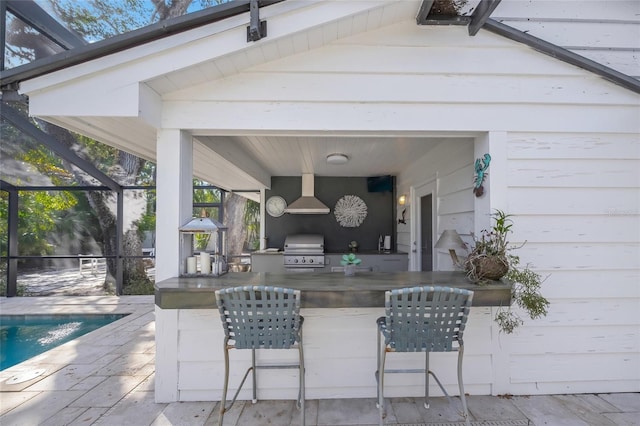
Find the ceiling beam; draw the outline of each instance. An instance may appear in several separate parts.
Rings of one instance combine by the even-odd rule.
[[[594,73],[614,83],[631,90],[636,93],[640,93],[640,80],[634,78],[563,48],[489,18],[484,24],[483,28],[492,32],[513,40],[524,44],[540,52],[573,65]]]
[[[33,1],[31,0],[7,0],[6,5],[7,9],[20,19],[39,31],[45,36],[54,42],[67,50],[88,44],[82,38],[62,25]]]
[[[470,36],[475,36],[480,29],[491,15],[495,9],[499,4],[501,0],[481,0],[474,11],[468,26],[468,32]]]
[[[0,113],[2,117],[11,123],[17,128],[52,150],[61,157],[85,171],[110,189],[118,192],[122,190],[122,186],[98,169],[88,161],[80,157],[67,147],[62,144],[50,135],[42,131],[34,125],[25,117],[12,107],[5,103],[3,103]]]
[[[209,137],[195,137],[194,139],[205,146],[219,157],[219,161],[223,161],[232,167],[236,169],[246,177],[254,181],[256,186],[270,187],[271,175],[264,169],[262,165],[246,152],[240,148],[238,144],[234,142],[232,138],[221,136],[213,136]]]

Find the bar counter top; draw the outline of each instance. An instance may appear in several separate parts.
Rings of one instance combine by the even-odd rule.
[[[384,307],[384,292],[391,289],[424,285],[440,285],[474,290],[473,306],[509,306],[511,298],[511,285],[502,281],[496,281],[480,286],[469,281],[464,273],[459,271],[406,272],[357,272],[355,276],[345,276],[343,272],[329,273],[301,272],[297,273],[262,273],[248,272],[228,273],[218,277],[178,277],[166,279],[155,284],[155,304],[161,309],[216,309],[215,290],[242,285],[266,285],[299,289],[302,293],[302,308]]]

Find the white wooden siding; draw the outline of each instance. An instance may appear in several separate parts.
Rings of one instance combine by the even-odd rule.
[[[409,194],[411,186],[420,186],[433,177],[435,179],[436,193],[434,198],[437,208],[436,228],[434,238],[434,243],[444,229],[456,229],[461,234],[469,235],[473,228],[473,196],[471,190],[473,182],[473,144],[471,140],[464,141],[445,140],[397,176],[397,192]],[[407,205],[406,225],[399,224],[397,229],[398,237],[398,249],[410,253],[413,248],[410,232],[411,219],[410,210]],[[441,253],[436,250],[438,257],[433,265],[450,264],[448,250]]]
[[[383,308],[365,309],[302,309],[305,318],[304,329],[307,398],[375,397],[376,318],[383,314]],[[213,310],[179,310],[175,342],[178,377],[177,388],[181,401],[219,400],[222,392],[224,365],[222,342],[223,334],[218,312]],[[464,369],[465,389],[475,394],[489,394],[493,377],[490,308],[472,308],[470,323],[465,333],[465,344],[474,349],[466,351]],[[258,397],[262,399],[296,399],[299,373],[295,370],[262,370],[258,372],[259,388]],[[424,391],[424,380],[421,374],[407,375],[391,375],[385,379],[385,394],[391,396],[422,395]],[[451,395],[457,394],[456,353],[432,354],[431,365]],[[231,375],[230,388],[233,392],[250,363],[250,351],[230,350]],[[258,350],[257,363],[296,362],[297,350]],[[389,354],[387,368],[408,368],[409,363],[423,369],[424,354]],[[240,394],[240,399],[251,399],[250,383]],[[441,395],[437,385],[432,381],[432,394]]]
[[[633,0],[609,0],[605,2],[571,1],[541,1],[525,2],[514,0],[501,2],[492,15],[493,19],[569,50],[577,54],[593,60],[628,75],[640,78],[640,2]]]
[[[527,243],[520,251],[523,260],[531,263],[538,272],[548,277],[543,286],[544,292],[551,302],[548,316],[533,322],[529,321],[511,341],[511,381],[520,392],[541,388],[543,392],[582,392],[612,387],[613,381],[620,390],[637,391],[640,378],[640,322],[636,313],[640,302],[640,220],[640,138],[638,134],[562,133],[527,134],[514,132],[509,134],[509,210],[515,214],[514,244]]]
[[[463,27],[420,27],[404,22],[368,33],[338,40],[330,45],[252,67],[236,75],[164,95],[163,125],[169,127],[187,127],[199,132],[223,131],[230,128],[253,134],[285,132],[367,132],[383,134],[406,132],[477,132],[488,130],[563,132],[572,128],[574,132],[637,132],[637,111],[626,107],[637,105],[637,95],[588,72],[538,53],[533,50],[488,32],[470,38]]]

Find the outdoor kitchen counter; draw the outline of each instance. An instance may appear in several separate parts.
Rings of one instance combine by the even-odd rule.
[[[221,397],[225,363],[222,349],[224,333],[215,301],[215,290],[240,285],[269,285],[300,289],[304,327],[305,386],[307,399],[358,398],[375,398],[377,386],[374,375],[376,367],[376,321],[384,312],[384,290],[400,287],[437,284],[475,290],[469,324],[465,333],[465,359],[473,359],[468,390],[478,394],[490,394],[493,375],[500,375],[504,369],[501,346],[495,343],[498,333],[493,320],[498,305],[509,306],[510,286],[501,282],[485,286],[477,286],[467,281],[464,272],[404,272],[358,272],[352,277],[347,277],[341,272],[332,273],[322,272],[278,273],[264,272],[229,273],[219,277],[184,277],[167,279],[156,283],[155,335],[156,339],[155,400],[160,403],[179,401],[219,401]],[[298,374],[267,369],[260,372],[258,391],[260,399],[296,399]],[[389,397],[424,395],[424,379],[416,375],[403,374],[385,383],[385,392]],[[234,389],[241,381],[246,368],[251,363],[251,351],[233,351],[230,381]],[[259,351],[258,363],[292,363],[297,359],[297,351]],[[424,366],[424,354],[414,353],[389,362],[392,369],[395,364]],[[434,356],[430,362],[436,370],[452,358]],[[455,376],[447,376],[444,384],[453,394],[457,388]],[[245,385],[238,398],[244,400],[252,400],[251,385]]]
[[[364,308],[384,306],[384,292],[389,289],[423,285],[438,285],[469,289],[474,291],[473,306],[506,306],[510,304],[511,291],[509,285],[500,281],[481,286],[469,282],[464,273],[456,271],[432,272],[359,272],[354,276],[349,277],[340,272],[328,273],[303,272],[299,273],[230,273],[217,277],[179,277],[167,279],[155,284],[155,304],[162,309],[210,309],[216,306],[214,291],[218,289],[244,285],[264,285],[294,288],[302,291],[302,308]]]

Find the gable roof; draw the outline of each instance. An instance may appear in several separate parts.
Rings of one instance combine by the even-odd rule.
[[[502,0],[473,0],[459,3],[452,0],[422,0],[416,18],[418,25],[467,25],[472,36],[482,28],[527,45],[541,52],[588,70],[640,94],[640,69],[636,68],[636,76],[615,68],[615,64],[605,64],[575,52],[589,50],[590,46],[573,46],[563,47],[530,34],[530,29],[523,29],[515,22],[550,22],[548,18],[536,17],[532,2],[523,7],[533,16],[525,18],[502,15],[492,20],[491,16],[500,4]],[[61,34],[60,29],[49,36],[60,41],[70,51],[38,60],[22,66],[0,72],[0,88],[8,89],[17,83],[112,54],[205,25],[249,12],[251,0],[237,0],[171,19],[155,23],[140,29],[123,34],[88,45],[77,40],[70,34]],[[640,38],[640,21],[631,19],[619,19],[620,14],[613,13],[609,16],[578,18],[581,14],[576,11],[568,20],[576,22],[598,21],[602,24],[620,23],[636,27],[629,32]],[[640,3],[633,1],[617,1],[615,6],[623,6],[626,10],[622,13],[632,18],[640,15]],[[26,8],[25,13],[36,13],[30,9],[37,8],[34,2],[26,1],[8,1],[9,7],[14,3],[22,8]],[[624,47],[612,46],[600,48],[618,51],[637,51],[640,45],[637,41],[630,46]],[[263,0],[258,3],[262,8],[286,0]],[[54,26],[56,20],[50,20],[49,29]],[[554,22],[562,22],[563,18],[559,17]],[[506,26],[505,21],[513,24]],[[511,3],[506,0],[503,4]]]

